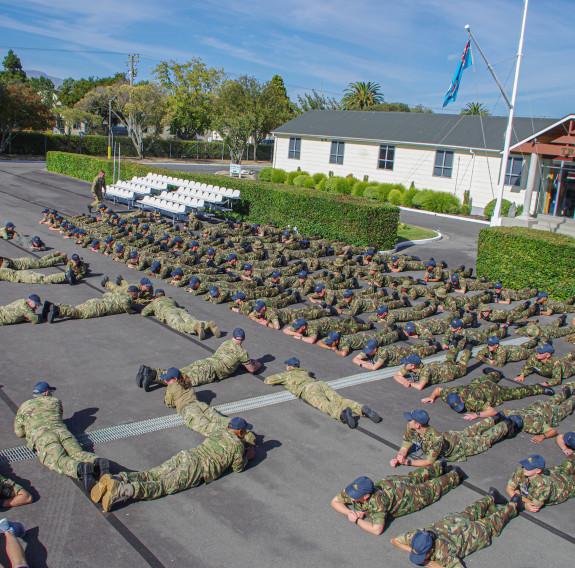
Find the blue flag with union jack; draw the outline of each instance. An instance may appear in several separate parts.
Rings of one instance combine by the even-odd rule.
[[[468,40],[462,55],[457,69],[454,75],[451,86],[446,95],[443,103],[443,107],[456,100],[457,95],[463,71],[465,69],[471,65],[471,57],[470,40]]]

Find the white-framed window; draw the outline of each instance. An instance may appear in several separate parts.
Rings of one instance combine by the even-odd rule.
[[[301,138],[289,138],[289,144],[288,159],[294,159],[299,160],[301,151]]]
[[[337,164],[343,164],[344,156],[345,142],[339,141],[332,141],[331,146],[330,158],[329,162]]]
[[[436,154],[434,169],[433,174],[434,176],[450,178],[452,177],[454,151],[438,150],[437,149]]]
[[[521,185],[521,181],[523,168],[523,157],[517,156],[509,156],[507,164],[506,172],[505,177],[505,185],[518,187]]]
[[[381,144],[380,147],[378,163],[378,169],[393,170],[394,164],[395,146]]]

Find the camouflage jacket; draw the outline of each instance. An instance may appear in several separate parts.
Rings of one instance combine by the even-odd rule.
[[[0,325],[5,325],[18,323],[26,321],[35,324],[40,322],[40,317],[28,304],[26,299],[21,299],[4,306],[0,306]]]
[[[26,437],[28,448],[34,449],[36,441],[46,432],[56,429],[67,429],[62,421],[63,409],[61,401],[53,396],[41,396],[31,399],[23,403],[19,408],[16,415],[14,423],[14,432],[19,437]]]

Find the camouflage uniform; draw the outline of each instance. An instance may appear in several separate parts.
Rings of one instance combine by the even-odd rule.
[[[467,366],[468,362],[471,357],[471,351],[467,350],[463,350],[458,361],[456,362],[457,351],[453,353],[453,359],[447,359],[442,362],[423,363],[411,372],[404,367],[399,371],[405,380],[418,384],[431,385],[449,382],[464,376],[467,372]]]
[[[38,259],[30,257],[16,258],[15,259],[9,258],[0,258],[0,266],[6,268],[10,268],[14,270],[26,270],[51,267],[57,264],[64,262],[67,256],[57,251],[55,251]]]
[[[230,418],[222,414],[212,407],[205,403],[198,401],[193,387],[185,388],[177,382],[168,385],[165,396],[164,401],[167,407],[176,408],[177,413],[181,416],[188,428],[208,437],[215,431],[227,429]],[[256,438],[253,432],[247,430],[244,441],[253,447],[256,443]]]
[[[508,484],[513,490],[518,489],[523,496],[537,506],[560,504],[575,496],[575,454],[572,454],[557,466],[549,468],[545,468],[542,473],[536,475],[530,478],[525,477],[523,467],[519,467],[511,477]]]
[[[435,354],[437,350],[435,346],[430,346],[425,343],[421,343],[410,346],[395,345],[390,347],[378,347],[376,354],[371,357],[362,352],[357,355],[355,359],[364,360],[371,363],[376,363],[381,362],[383,366],[397,366],[401,364],[401,360],[412,354],[415,354],[422,358]]]
[[[442,306],[447,310],[454,311],[461,308],[468,310],[472,309],[476,309],[480,303],[487,303],[491,301],[492,296],[491,292],[485,292],[485,293],[472,296],[449,296],[446,294],[442,298],[440,294],[436,294],[437,299],[441,302]]]
[[[442,389],[440,396],[444,401],[450,393],[455,393],[460,396],[468,412],[480,412],[490,407],[495,407],[507,401],[522,399],[531,396],[535,396],[543,393],[543,387],[540,385],[524,385],[516,387],[503,387],[496,384],[503,378],[497,373],[490,373],[484,376],[475,378],[467,385],[463,385],[452,387]]]
[[[199,333],[199,326],[203,327],[204,322],[198,319],[189,313],[184,309],[179,307],[176,302],[171,298],[166,296],[157,298],[152,301],[142,310],[141,315],[146,316],[154,315],[156,318],[165,323],[171,328],[183,333]]]
[[[46,275],[25,270],[14,270],[7,268],[0,268],[0,281],[4,281],[34,284],[53,284],[62,283],[67,281],[65,273],[59,273]]]
[[[537,359],[537,354],[533,353],[526,361],[521,370],[521,375],[527,376],[535,372],[539,375],[548,379],[546,382],[550,386],[560,385],[563,380],[570,377],[574,374],[573,364],[570,360],[560,359],[552,355],[548,360],[544,362]]]
[[[440,462],[430,466],[419,468],[406,475],[395,475],[389,476],[375,483],[374,491],[365,503],[352,500],[344,490],[337,496],[337,501],[346,505],[351,505],[353,510],[364,512],[366,517],[375,525],[385,525],[388,518],[397,518],[420,510],[434,503],[451,490],[457,487],[460,483],[459,477],[455,471],[442,475],[442,467]]]
[[[130,313],[134,302],[131,294],[120,292],[107,292],[100,298],[93,298],[76,306],[72,306],[64,304],[57,304],[59,311],[59,317],[63,318],[80,319],[88,319],[124,313]]]
[[[495,303],[499,303],[500,300],[523,301],[528,300],[534,297],[538,294],[538,288],[525,288],[520,290],[516,290],[503,288],[499,292],[496,288],[492,292],[493,297],[492,301]]]
[[[441,432],[430,426],[426,426],[425,433],[422,438],[418,432],[406,426],[401,447],[409,450],[413,448],[412,452],[424,454],[424,459],[434,463],[442,456],[449,462],[464,461],[469,457],[485,452],[508,434],[509,428],[508,424],[504,422],[494,425],[494,420],[491,418],[475,424],[461,431],[453,431]]]
[[[575,305],[573,305],[573,301],[558,301],[547,299],[544,303],[540,304],[542,311],[550,311],[554,314],[558,314],[571,313],[575,312]]]
[[[84,451],[75,437],[71,434],[62,421],[63,408],[60,400],[51,396],[40,396],[24,402],[19,408],[16,415],[14,425],[14,432],[19,437],[26,437],[27,444],[30,449],[36,452],[41,463],[50,469],[73,478],[78,478],[77,471],[79,463],[88,462],[94,463],[97,458],[95,454]]]
[[[502,345],[498,345],[496,350],[492,352],[490,351],[488,346],[483,347],[475,356],[476,359],[486,359],[486,364],[493,366],[502,367],[511,362],[518,362],[529,358],[534,353],[534,349],[538,342],[534,339],[518,346]]]
[[[489,282],[481,282],[480,280],[469,278],[464,278],[460,277],[458,283],[451,283],[458,289],[464,292],[473,291],[486,290],[493,287],[493,283]]]
[[[147,305],[151,301],[154,296],[153,286],[150,287],[145,291],[142,290],[142,285],[139,283],[133,285],[139,290],[138,298],[134,302],[141,305]],[[119,285],[118,285],[111,281],[107,281],[104,286],[105,288],[114,292],[121,292],[126,293],[131,284],[127,281],[123,279]]]
[[[558,338],[567,336],[565,340],[573,342],[569,336],[574,333],[575,329],[571,326],[563,326],[561,321],[556,320],[550,324],[546,325],[539,323],[538,320],[528,322],[527,326],[517,329],[516,333],[521,336],[530,337],[539,337],[543,340]]]
[[[0,325],[9,325],[23,322],[40,323],[40,316],[35,313],[34,309],[29,306],[26,299],[21,299],[4,306],[0,306]]]
[[[510,324],[517,321],[524,320],[537,314],[539,310],[535,304],[532,304],[528,309],[524,308],[522,304],[511,310],[497,309],[493,309],[489,308],[490,312],[487,317],[481,316],[485,321]],[[478,311],[482,311],[482,306],[478,305]]]
[[[12,480],[1,475],[0,476],[0,506],[3,500],[14,498],[17,495],[19,491],[24,488]]]
[[[354,319],[353,317],[337,319],[328,317],[325,317],[308,322],[307,327],[303,335],[309,337],[318,337],[316,338],[326,337],[330,333],[336,331],[345,334],[354,333],[371,329],[372,325],[371,323],[364,323]]]
[[[493,536],[499,536],[507,524],[518,515],[516,506],[513,502],[501,507],[496,506],[492,497],[487,495],[468,507],[461,513],[451,513],[440,521],[426,527],[400,535],[397,539],[401,544],[410,545],[415,534],[421,530],[433,532],[436,536],[430,559],[444,568],[463,568],[462,560],[474,552],[478,551],[491,545]]]
[[[137,500],[150,500],[198,486],[202,483],[208,484],[220,477],[231,466],[234,472],[242,472],[248,463],[244,455],[244,445],[241,439],[228,429],[222,429],[214,432],[197,448],[182,451],[160,465],[150,470],[141,472],[121,472],[119,475],[123,482],[132,485],[134,491],[133,498]]]
[[[436,304],[427,305],[423,303],[411,308],[405,308],[393,310],[388,312],[386,317],[382,319],[375,314],[368,317],[368,321],[374,321],[380,323],[385,322],[388,324],[399,322],[421,320],[429,317],[433,315],[437,312],[437,308]]]
[[[91,204],[92,207],[96,207],[102,203],[104,198],[102,190],[106,188],[105,178],[101,178],[98,174],[94,179],[92,184],[91,191],[95,199]]]
[[[344,314],[358,315],[364,312],[374,312],[380,305],[384,304],[390,310],[394,310],[405,306],[405,303],[403,299],[396,300],[389,296],[378,298],[371,298],[359,297],[355,296],[349,303],[344,298],[341,302],[336,303],[334,307],[342,310]]]
[[[352,350],[363,349],[367,340],[373,340],[377,342],[379,346],[388,345],[397,342],[399,339],[399,333],[387,328],[371,333],[363,332],[352,334],[341,335],[339,340],[338,347],[341,350],[345,349]]]
[[[451,329],[450,323],[454,318],[453,314],[444,319],[430,319],[423,321],[419,321],[413,322],[415,327],[415,332],[418,337],[423,340],[429,339],[433,340],[435,335],[445,334],[447,332]],[[464,326],[472,325],[473,319],[471,315],[468,314],[462,318]]]
[[[230,339],[222,343],[212,356],[205,359],[196,361],[190,365],[179,369],[181,373],[187,378],[192,386],[197,386],[213,382],[219,381],[228,377],[241,365],[248,365],[251,361],[247,352],[241,345],[234,340]],[[159,377],[166,372],[166,369],[154,368],[157,374],[156,381],[164,384]]]
[[[391,262],[389,266],[394,269],[401,271],[414,271],[425,270],[425,263],[422,261],[417,261],[411,260],[403,255],[401,255],[396,263]]]
[[[318,305],[308,306],[301,308],[287,308],[279,310],[267,307],[267,299],[266,301],[266,310],[263,316],[259,315],[255,310],[248,315],[258,318],[264,318],[269,323],[280,326],[280,327],[295,321],[299,318],[303,318],[308,321],[318,319],[324,317],[326,314],[326,310]]]
[[[297,368],[292,368],[293,369],[267,377],[264,382],[269,385],[283,385],[295,396],[304,400],[314,407],[329,415],[333,418],[341,421],[341,414],[346,408],[350,408],[353,412],[361,416],[363,415],[362,409],[363,405],[355,401],[344,398],[324,382],[317,380],[310,376],[309,372],[303,369]]]

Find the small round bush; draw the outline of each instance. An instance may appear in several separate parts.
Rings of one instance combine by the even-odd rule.
[[[316,184],[317,184],[323,179],[327,179],[327,177],[326,175],[321,173],[318,173],[311,176]]]
[[[271,177],[273,172],[273,168],[271,167],[266,167],[259,171],[258,178],[260,181],[264,181],[268,182],[271,181]]]
[[[325,190],[337,193],[350,193],[351,191],[348,180],[346,178],[338,177],[332,177],[327,180],[325,186]]]
[[[364,198],[369,199],[380,199],[380,189],[378,185],[374,185],[376,186],[369,186],[365,188],[363,195]]]
[[[459,212],[461,205],[460,201],[453,194],[437,191],[431,191],[425,203],[425,209],[440,213],[444,213],[455,214]]]
[[[365,189],[368,185],[368,182],[363,182],[359,181],[354,184],[353,189],[352,187],[351,195],[359,197],[363,196]]]
[[[313,189],[315,186],[315,182],[313,178],[308,176],[307,176],[305,180],[304,181],[303,187],[310,189]]]
[[[320,191],[325,191],[325,185],[327,181],[327,178],[323,178],[316,184],[315,188]]]
[[[274,168],[271,176],[270,181],[273,183],[284,183],[287,174],[286,173],[283,169],[280,169]]]
[[[460,211],[461,215],[468,216],[471,214],[471,206],[467,204],[463,204]]]
[[[496,202],[495,198],[487,204],[484,209],[484,216],[489,220],[493,214]],[[503,198],[501,208],[501,216],[507,216],[512,203],[509,201]],[[523,205],[517,206],[516,216],[520,215],[523,210]]]
[[[402,192],[397,189],[393,189],[388,193],[387,197],[387,201],[392,204],[396,205],[400,203],[402,196]]]
[[[304,187],[305,181],[308,179],[310,179],[309,176],[304,174],[305,175],[299,175],[293,179],[293,181],[292,185],[296,186],[297,187]]]
[[[287,185],[294,185],[294,179],[302,174],[298,171],[287,172],[284,182]]]
[[[411,207],[412,203],[412,200],[418,192],[418,190],[414,188],[410,188],[409,190],[405,191],[402,195],[402,199],[400,204],[406,207]]]
[[[424,210],[427,209],[426,204],[430,196],[433,192],[429,190],[420,190],[412,199],[412,207],[418,209]]]

